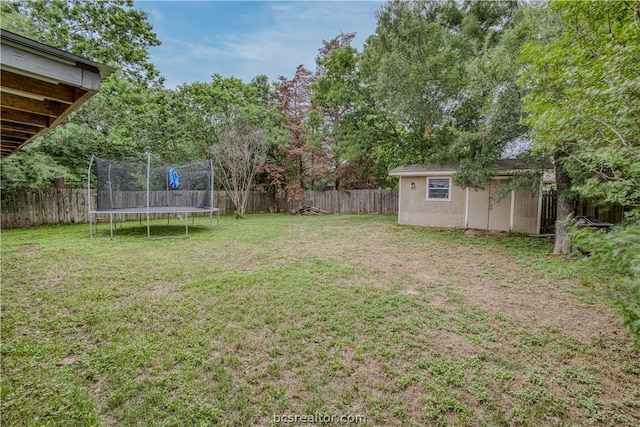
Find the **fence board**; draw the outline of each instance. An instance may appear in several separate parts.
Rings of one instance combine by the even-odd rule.
[[[88,222],[87,201],[87,189],[51,189],[42,190],[2,191],[1,206],[1,228],[20,227],[48,224]],[[398,202],[398,191],[390,189],[383,190],[315,191],[305,191],[302,200],[277,199],[273,193],[250,192],[246,213],[275,212],[287,212],[292,209],[297,209],[304,205],[314,206],[329,213],[390,214],[397,214]],[[234,213],[234,206],[229,196],[223,191],[216,191],[214,195],[216,201],[214,205],[218,207],[222,215]],[[142,206],[146,206],[146,195],[143,191],[138,194],[129,191],[125,194],[113,195],[123,203]],[[120,220],[137,220],[139,215],[124,215]],[[167,197],[163,194],[151,194],[152,199],[160,201]],[[91,198],[91,205],[96,207],[97,195],[92,191]],[[162,215],[156,215],[151,218],[162,218]],[[191,200],[200,200],[199,196]]]

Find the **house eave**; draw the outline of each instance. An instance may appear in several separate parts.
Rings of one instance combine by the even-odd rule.
[[[389,174],[390,176],[407,177],[416,177],[439,176],[450,176],[456,173],[456,171],[435,171],[413,172],[395,172],[391,171]]]
[[[1,29],[0,36],[0,128],[0,160],[7,158],[36,138],[43,135],[61,123],[67,116],[99,91],[103,80],[116,70],[114,68],[88,60]]]

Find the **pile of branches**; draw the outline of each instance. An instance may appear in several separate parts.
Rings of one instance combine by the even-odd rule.
[[[289,213],[293,215],[311,215],[326,214],[327,212],[320,209],[316,207],[308,206],[302,206],[301,208],[295,209],[291,209],[290,208]]]

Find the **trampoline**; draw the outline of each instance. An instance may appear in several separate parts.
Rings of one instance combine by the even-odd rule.
[[[214,206],[214,174],[211,160],[181,165],[170,165],[146,152],[143,159],[127,161],[119,161],[107,160],[92,156],[89,163],[87,181],[88,206],[90,237],[94,236],[94,227],[97,231],[97,215],[109,215],[110,237],[114,236],[114,220],[119,215],[146,215],[147,238],[151,239],[151,216],[164,215],[175,216],[184,221],[186,236],[189,232],[188,223],[189,215],[209,214],[209,232],[213,227],[213,214],[217,213],[216,226],[219,227],[219,209]],[[92,174],[95,170],[96,181],[95,204],[92,198]]]

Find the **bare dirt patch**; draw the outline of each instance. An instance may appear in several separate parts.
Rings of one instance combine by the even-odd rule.
[[[41,251],[40,247],[36,245],[25,245],[18,247],[16,250],[17,253],[36,253]]]
[[[435,306],[448,306],[457,294],[468,306],[478,306],[492,313],[500,313],[522,324],[541,325],[561,325],[564,331],[583,342],[590,342],[593,337],[624,335],[617,322],[615,313],[607,307],[582,302],[569,288],[563,280],[556,280],[523,271],[512,257],[498,252],[489,252],[484,248],[477,249],[470,245],[447,246],[433,239],[426,239],[421,246],[404,246],[389,240],[394,233],[390,230],[399,227],[393,224],[376,224],[376,228],[361,234],[362,229],[341,229],[339,238],[327,238],[312,232],[305,235],[297,242],[281,246],[279,252],[295,257],[304,254],[311,256],[331,258],[348,258],[364,272],[362,281],[369,286],[388,288],[393,285],[402,285],[404,294],[417,295],[426,294]],[[478,239],[510,239],[509,235],[476,233]]]
[[[151,283],[148,291],[147,292],[148,295],[154,297],[161,297],[166,295],[170,293],[175,290],[177,284],[161,280],[158,280]]]
[[[515,402],[539,399],[543,406],[547,395],[563,395],[570,390],[591,390],[603,402],[629,402],[630,408],[620,411],[638,417],[638,410],[632,402],[639,396],[631,394],[628,381],[640,383],[619,370],[632,353],[638,354],[629,344],[629,339],[611,308],[582,298],[577,284],[570,278],[556,278],[522,267],[514,256],[492,249],[482,240],[476,246],[473,239],[453,245],[431,238],[405,245],[393,238],[395,225],[386,224],[363,234],[342,230],[340,238],[333,241],[312,238],[295,247],[296,251],[319,257],[346,258],[363,274],[356,284],[386,289],[399,288],[399,292],[410,297],[425,297],[430,306],[444,311],[453,321],[435,332],[430,342],[433,348],[454,358],[466,358],[488,352],[507,366],[512,360],[523,372],[516,373],[511,388],[519,398],[514,401],[514,392],[497,399],[505,418],[510,419]],[[558,416],[579,416],[590,409],[580,408],[564,409],[558,406]],[[543,366],[551,373],[544,386],[535,383],[538,374],[531,374]],[[373,360],[368,363],[366,377],[379,377],[381,367]],[[424,396],[413,396],[409,387],[400,392],[402,401],[424,401]],[[481,233],[470,236],[476,239],[511,239],[509,235],[485,235]],[[474,310],[484,317],[464,322],[464,316]],[[377,382],[370,388],[385,389]],[[388,381],[383,375],[377,381]],[[414,416],[420,419],[420,410]],[[598,408],[604,413],[609,409]]]
[[[52,276],[38,282],[37,285],[40,287],[45,287],[52,286],[63,283],[67,281],[73,277],[73,275],[69,273],[61,273],[63,274],[57,273],[52,273]]]

